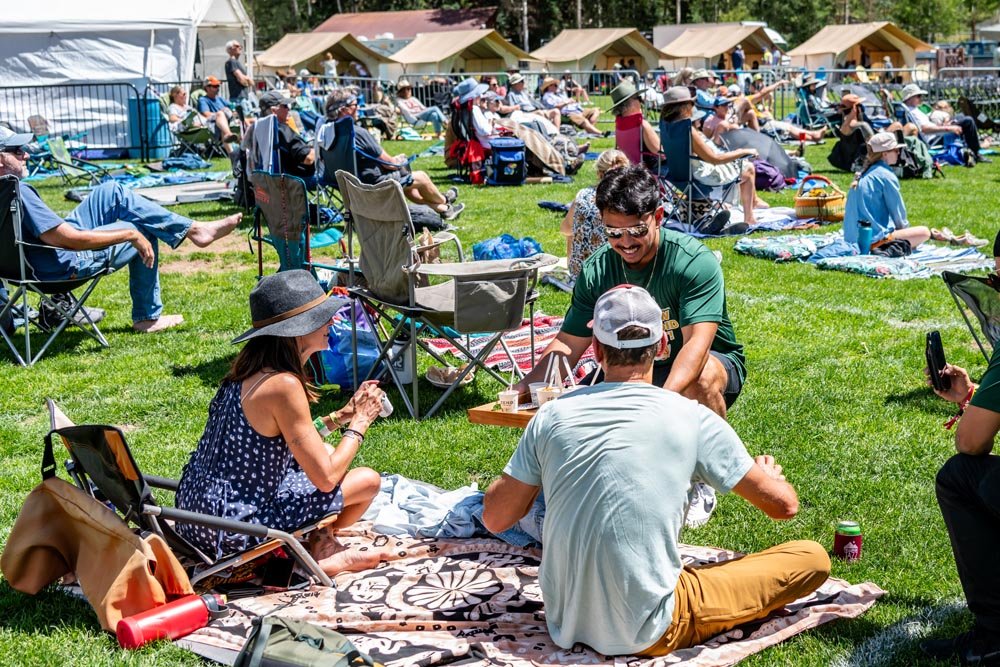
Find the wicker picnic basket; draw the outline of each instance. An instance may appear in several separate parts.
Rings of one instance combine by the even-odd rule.
[[[845,213],[846,197],[844,192],[823,175],[813,174],[805,177],[800,184],[795,199],[795,208],[796,216],[801,219],[813,218],[820,221],[833,222],[843,221]],[[811,188],[807,193],[803,194],[804,190],[809,183],[813,184]],[[823,183],[821,187],[816,187],[815,183]]]

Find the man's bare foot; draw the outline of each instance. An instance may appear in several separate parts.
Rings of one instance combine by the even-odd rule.
[[[136,332],[143,333],[154,333],[177,326],[183,323],[184,319],[182,315],[165,315],[153,320],[146,320],[138,321],[133,323],[133,328]]]
[[[243,213],[236,213],[223,219],[209,222],[203,222],[195,221],[188,230],[187,237],[196,247],[205,247],[217,240],[231,233],[240,222],[242,218]]]

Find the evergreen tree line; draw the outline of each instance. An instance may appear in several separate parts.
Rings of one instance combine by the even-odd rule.
[[[659,24],[675,23],[679,14],[682,22],[711,22],[753,20],[763,21],[783,35],[792,46],[802,43],[823,26],[832,23],[890,20],[925,41],[933,42],[959,34],[973,35],[975,24],[992,16],[1000,6],[1000,0],[604,0],[595,3],[581,0],[531,0],[526,2],[529,33],[529,51],[537,48],[566,28],[587,27],[635,27],[644,32]],[[335,13],[434,8],[455,8],[499,5],[497,29],[511,42],[523,48],[523,0],[464,0],[460,3],[441,0],[244,0],[254,22],[258,48],[266,48],[288,32],[308,32]]]

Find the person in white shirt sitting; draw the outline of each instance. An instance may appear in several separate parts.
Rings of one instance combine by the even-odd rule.
[[[992,161],[980,155],[981,145],[974,119],[959,114],[947,124],[938,124],[933,122],[930,117],[920,106],[923,101],[923,96],[928,94],[926,90],[921,89],[917,84],[907,84],[902,90],[901,97],[903,102],[916,125],[916,129],[911,125],[903,129],[910,135],[921,133],[928,135],[933,135],[950,133],[962,137],[966,145],[973,153],[977,162],[988,163]]]

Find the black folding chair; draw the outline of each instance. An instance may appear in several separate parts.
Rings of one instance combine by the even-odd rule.
[[[21,366],[30,366],[39,360],[52,343],[69,324],[74,324],[104,347],[110,346],[97,326],[90,318],[84,306],[100,279],[113,271],[110,264],[91,277],[70,280],[46,281],[38,278],[26,255],[26,247],[48,248],[52,247],[27,242],[24,238],[22,227],[23,204],[21,200],[19,178],[0,175],[0,280],[10,293],[9,300],[0,305],[0,322],[13,318],[23,321],[23,355],[14,339],[21,337],[0,327],[0,333]],[[31,314],[36,312],[29,302],[29,294],[39,295],[40,303],[61,317],[57,325],[48,331],[48,337],[38,351],[33,354],[31,342],[31,324],[46,330]],[[68,304],[51,298],[53,294],[68,293],[82,287],[84,292]]]
[[[53,448],[53,435],[60,438],[71,456],[66,467],[79,489],[104,502],[110,502],[126,523],[162,537],[178,558],[191,572],[191,585],[213,578],[282,547],[320,584],[330,587],[334,584],[300,542],[306,534],[335,520],[336,514],[290,532],[273,529],[262,525],[228,519],[159,505],[153,496],[153,487],[176,492],[179,482],[168,478],[143,475],[133,457],[122,432],[118,427],[106,425],[74,425],[51,399],[47,399],[51,431],[46,435],[42,472],[45,479],[56,475],[56,466]],[[217,559],[206,554],[175,531],[173,526],[178,523],[197,525],[259,538],[261,542],[244,551]]]
[[[680,191],[683,201],[677,203],[685,208],[680,212],[684,215],[683,222],[698,227],[704,222],[711,220],[722,210],[725,202],[730,199],[741,178],[742,162],[737,162],[737,179],[720,185],[706,185],[695,180],[691,171],[691,158],[693,154],[690,118],[671,122],[661,121],[659,126],[664,161],[661,165],[661,176]],[[694,213],[694,202],[706,202],[708,211],[696,217]]]
[[[987,277],[967,275],[944,270],[942,277],[946,285],[981,352],[988,364],[991,357],[972,324],[970,315],[978,321],[982,334],[990,345],[991,350],[995,348],[1000,337],[1000,295],[998,289],[1000,282],[994,274]]]

